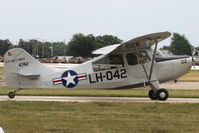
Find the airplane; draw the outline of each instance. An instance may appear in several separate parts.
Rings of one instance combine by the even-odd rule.
[[[68,89],[83,88],[110,89],[127,89],[136,87],[149,86],[150,88],[148,95],[151,100],[156,100],[165,101],[169,96],[168,90],[160,87],[160,83],[172,80],[175,80],[186,73],[190,70],[194,59],[190,56],[174,56],[172,57],[156,56],[157,49],[158,43],[168,38],[172,35],[170,32],[158,32],[134,38],[126,42],[120,44],[116,44],[104,47],[94,51],[93,54],[100,55],[95,58],[86,62],[69,68],[63,69],[58,69],[47,66],[41,63],[24,50],[20,48],[14,48],[9,50],[5,53],[4,60],[4,76],[6,84],[11,87],[18,88],[16,91],[11,92],[8,94],[9,98],[14,98],[17,91],[27,88],[63,88]]]

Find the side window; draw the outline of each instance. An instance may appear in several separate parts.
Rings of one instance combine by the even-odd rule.
[[[140,59],[141,57],[140,61],[142,61],[139,63],[145,63],[150,62],[150,59],[148,55],[145,51],[140,51]]]
[[[101,71],[111,69],[119,68],[124,67],[124,64],[122,55],[118,54],[119,55],[109,55],[92,63],[93,68],[94,72],[99,71]]]
[[[127,53],[126,59],[127,57],[127,61],[129,65],[134,65],[138,64],[138,59],[137,55],[133,53],[129,53],[128,55]]]

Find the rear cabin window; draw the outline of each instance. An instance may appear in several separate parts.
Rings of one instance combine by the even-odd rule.
[[[94,72],[99,71],[101,71],[111,69],[119,68],[124,67],[124,64],[122,55],[118,54],[120,55],[109,55],[101,59],[94,62],[93,63],[92,65],[93,67]]]

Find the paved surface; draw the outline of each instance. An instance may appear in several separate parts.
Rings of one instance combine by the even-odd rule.
[[[48,101],[65,102],[108,102],[125,103],[199,103],[199,98],[170,98],[166,101],[153,101],[148,98],[139,98],[121,97],[64,97],[40,96],[17,96],[13,99],[10,99],[6,96],[0,96],[0,101]]]

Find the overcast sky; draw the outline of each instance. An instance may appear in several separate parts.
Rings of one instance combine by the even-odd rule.
[[[164,31],[177,32],[186,36],[192,45],[199,46],[199,0],[0,0],[0,38],[5,39],[7,38],[16,43],[17,40],[21,38],[26,40],[34,38],[47,41],[61,41],[65,40],[67,42],[71,39],[72,35],[76,33],[92,34],[97,35],[111,34],[117,36],[123,40],[127,41],[128,40],[138,36],[150,33]]]

